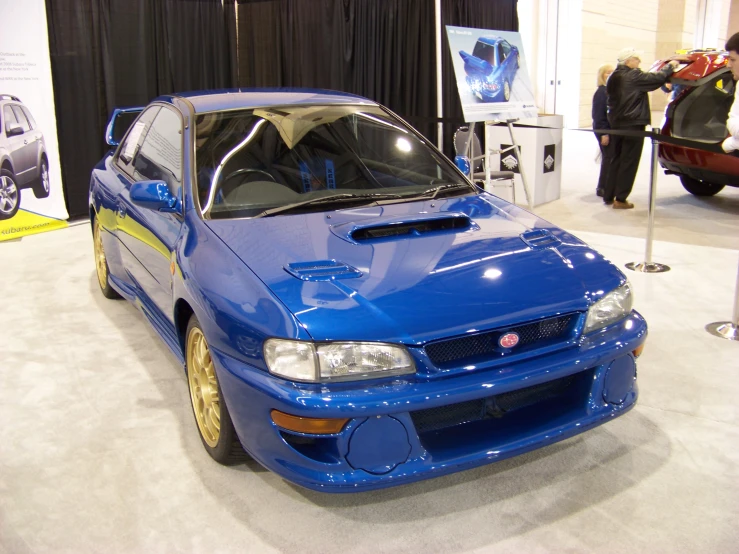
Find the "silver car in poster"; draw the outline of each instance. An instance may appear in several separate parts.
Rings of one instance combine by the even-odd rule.
[[[12,218],[20,207],[21,189],[31,188],[36,198],[45,198],[49,196],[50,190],[49,167],[44,138],[28,108],[24,106],[18,97],[6,94],[0,94],[0,220]]]

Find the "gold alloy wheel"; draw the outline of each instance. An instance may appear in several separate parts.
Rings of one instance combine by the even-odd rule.
[[[97,276],[101,287],[104,291],[108,285],[107,276],[107,264],[103,247],[102,234],[99,221],[95,219],[93,234],[94,244],[94,252]]]
[[[218,443],[220,435],[221,415],[218,385],[213,363],[205,337],[199,328],[193,327],[190,331],[187,340],[187,372],[192,403],[195,416],[200,433],[203,439],[211,448],[215,448]]]

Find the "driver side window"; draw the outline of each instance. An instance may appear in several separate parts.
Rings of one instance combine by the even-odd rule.
[[[182,142],[182,125],[179,115],[170,109],[163,107],[158,113],[146,135],[140,148],[133,161],[134,179],[139,180],[161,180],[166,182],[172,194],[177,195],[181,186],[182,178],[182,159],[183,155]]]
[[[158,106],[154,106],[145,110],[136,120],[130,128],[118,152],[117,161],[121,168],[131,175],[131,170],[130,165],[135,157],[150,125],[161,108]]]

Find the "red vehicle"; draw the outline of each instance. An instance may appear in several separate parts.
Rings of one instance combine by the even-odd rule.
[[[674,91],[666,111],[662,134],[703,143],[714,148],[715,152],[661,143],[659,150],[659,160],[666,173],[678,175],[685,189],[693,195],[702,196],[714,196],[726,186],[739,187],[739,156],[723,153],[719,145],[728,135],[726,123],[734,98],[735,83],[728,67],[728,53],[711,50],[694,50],[686,52],[681,52],[669,59],[656,63],[653,69],[659,69],[673,58],[682,62],[672,79]]]

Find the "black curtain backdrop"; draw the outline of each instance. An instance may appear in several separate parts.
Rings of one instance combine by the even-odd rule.
[[[441,4],[442,12],[442,26],[446,25],[506,31],[518,31],[517,0],[442,0]],[[451,53],[444,26],[444,37],[442,50],[443,100],[443,112],[445,118],[452,118],[455,122],[444,123],[444,153],[452,159],[454,158],[453,133],[464,123],[464,119],[455,79]],[[480,122],[476,127],[476,132],[481,141],[483,140],[483,126]],[[532,54],[524,52],[525,56]]]
[[[238,35],[239,85],[245,87],[279,86],[324,88],[359,94],[385,105],[403,117],[434,116],[436,103],[435,76],[435,24],[434,1],[427,0],[239,0],[238,5]],[[412,122],[426,137],[435,137],[434,124],[428,121]]]
[[[90,172],[109,147],[104,142],[105,125],[113,108],[146,104],[157,96],[178,91],[231,87],[235,85],[235,65],[230,61],[236,46],[230,44],[229,23],[220,0],[46,0],[48,26],[59,144],[66,203],[70,217],[87,215]]]
[[[436,101],[435,12],[432,0],[213,0],[46,0],[58,133],[67,207],[71,217],[86,215],[90,171],[108,149],[102,135],[112,108],[146,104],[160,94],[192,90],[234,87],[298,87],[323,88],[359,94],[389,107],[436,144]],[[518,29],[517,0],[442,0],[442,24],[514,31]],[[454,78],[451,56],[445,34],[442,40],[444,113],[444,153],[453,158],[452,134],[464,121]]]

